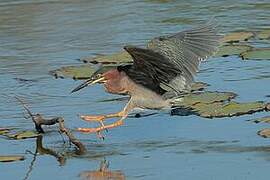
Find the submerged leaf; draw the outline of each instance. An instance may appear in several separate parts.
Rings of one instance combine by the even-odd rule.
[[[233,42],[246,41],[254,36],[255,35],[251,32],[235,32],[231,33],[227,35],[225,35],[221,41],[224,43],[225,42],[231,42],[229,43]]]
[[[239,55],[243,58],[241,59],[248,59],[259,60],[263,60],[270,59],[270,48],[256,48],[258,49],[253,49],[242,53]]]
[[[21,161],[25,159],[25,157],[23,156],[14,155],[10,155],[2,156],[0,155],[0,162],[6,162]]]

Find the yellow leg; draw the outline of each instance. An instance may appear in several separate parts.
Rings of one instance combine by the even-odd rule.
[[[100,122],[105,120],[105,119],[117,117],[121,117],[126,113],[123,111],[118,112],[113,114],[103,115],[81,115],[80,118],[86,121],[96,121]]]
[[[117,113],[106,115],[98,115],[94,116],[90,115],[84,115],[80,116],[83,120],[90,121],[94,121],[99,122],[101,126],[96,128],[79,128],[77,129],[81,132],[88,133],[97,133],[98,137],[104,138],[101,134],[102,131],[104,130],[111,129],[115,127],[117,127],[123,124],[123,120],[127,117],[129,111],[133,109],[135,107],[133,101],[130,100],[126,106],[123,110]],[[104,125],[103,121],[106,119],[110,118],[114,118],[116,117],[121,117],[120,119],[113,123],[112,124]]]
[[[101,126],[102,127],[99,127],[103,129],[97,130],[97,127],[95,131],[98,132],[98,137],[99,137],[103,138],[101,134],[100,135],[100,131],[109,129],[110,128],[112,127],[105,126],[103,122],[105,119],[117,117],[123,117],[125,113],[126,112],[122,111],[117,113],[105,115],[83,115],[79,117],[86,121],[95,121],[99,122]],[[83,133],[85,128],[81,128],[77,129]],[[85,129],[89,129],[86,131],[90,131],[89,128],[87,128]]]
[[[121,119],[111,124],[102,126],[97,128],[79,128],[77,129],[81,132],[88,133],[98,133],[104,130],[109,129],[116,127],[117,127],[123,124],[123,122],[124,118],[121,118]]]

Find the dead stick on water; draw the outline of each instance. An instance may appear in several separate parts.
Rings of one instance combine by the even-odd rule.
[[[77,154],[84,154],[86,151],[86,149],[84,145],[77,139],[75,137],[69,129],[65,128],[64,123],[64,119],[61,117],[57,117],[50,119],[45,119],[39,114],[33,114],[30,110],[25,104],[19,97],[15,97],[23,106],[26,111],[27,111],[35,125],[36,130],[40,133],[45,133],[42,127],[40,126],[45,125],[53,125],[58,123],[60,132],[65,134],[69,139],[70,142],[74,144],[77,148]]]
[[[59,128],[61,132],[66,134],[68,137],[70,142],[74,144],[77,148],[78,146],[78,150],[80,150],[76,153],[80,154],[84,154],[86,151],[86,149],[84,145],[76,138],[75,137],[69,129],[65,128],[64,123],[64,119],[62,118],[60,118],[58,124],[59,122]]]
[[[21,103],[24,108],[28,113],[31,118],[34,118],[34,116],[31,112],[30,110],[26,105],[19,97],[15,96],[16,100],[17,100]]]

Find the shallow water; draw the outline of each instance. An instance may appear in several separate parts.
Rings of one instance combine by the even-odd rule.
[[[96,54],[107,54],[119,51],[125,44],[143,45],[150,39],[157,36],[179,31],[205,21],[215,16],[222,26],[223,32],[245,29],[258,30],[269,26],[270,11],[270,2],[264,1],[255,4],[253,0],[205,1],[194,0],[187,2],[164,0],[154,0],[126,1],[120,0],[108,1],[36,0],[20,0],[14,1],[0,0],[0,127],[16,127],[23,130],[30,130],[34,128],[30,119],[25,119],[21,105],[12,97],[16,95],[25,100],[30,106],[32,111],[42,113],[48,117],[57,116],[63,116],[68,127],[74,129],[88,124],[80,120],[76,114],[107,113],[118,111],[125,105],[125,101],[115,102],[99,102],[113,96],[104,92],[102,87],[98,85],[84,90],[76,94],[69,94],[70,90],[80,83],[69,79],[55,79],[47,72],[65,65],[73,65],[80,64],[77,59],[84,56],[92,56]],[[268,139],[264,139],[256,135],[257,131],[267,125],[260,124],[255,125],[245,120],[264,116],[268,112],[263,112],[239,117],[215,119],[211,120],[195,116],[171,116],[164,111],[154,115],[140,118],[128,118],[123,127],[110,130],[106,135],[105,141],[98,140],[95,135],[74,134],[87,146],[88,151],[86,155],[80,156],[75,155],[73,149],[63,142],[55,127],[45,128],[50,132],[43,137],[43,146],[58,152],[63,152],[67,154],[65,164],[59,163],[55,157],[50,155],[38,155],[29,174],[28,179],[79,179],[82,172],[98,170],[101,162],[105,159],[109,164],[109,171],[118,172],[120,178],[133,179],[239,179],[264,179],[268,174],[268,167],[270,163],[270,148]],[[202,65],[196,80],[206,82],[210,84],[209,90],[230,91],[238,94],[237,100],[243,102],[262,100],[269,102],[270,88],[269,83],[270,61],[241,61],[237,56],[223,58],[212,58]],[[26,155],[26,161],[0,164],[0,179],[22,179],[26,177],[33,157],[28,151],[35,152],[36,146],[36,139],[29,139],[17,141],[0,137],[0,155],[11,154]],[[270,46],[267,41],[257,46]]]

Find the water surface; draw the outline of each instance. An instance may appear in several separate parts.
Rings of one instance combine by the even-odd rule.
[[[262,1],[255,3],[251,0],[207,1],[194,0],[187,2],[168,0],[154,0],[126,1],[120,0],[108,1],[102,0],[98,1],[46,0],[20,0],[14,1],[0,0],[0,127],[16,127],[23,130],[30,130],[34,128],[30,119],[25,119],[22,107],[13,97],[17,95],[24,99],[30,106],[32,111],[41,113],[49,117],[56,116],[63,116],[68,127],[73,129],[83,126],[91,126],[77,118],[77,114],[106,113],[119,111],[127,102],[99,102],[115,96],[104,93],[102,86],[98,85],[84,90],[76,94],[69,94],[70,90],[80,83],[69,79],[54,79],[47,72],[65,65],[74,65],[81,64],[76,59],[85,56],[93,56],[97,54],[109,54],[121,50],[123,46],[128,44],[143,45],[153,37],[183,30],[205,21],[215,16],[222,26],[223,33],[235,30],[258,30],[269,27],[270,11],[270,2]],[[28,179],[80,179],[80,173],[97,171],[104,160],[109,164],[108,170],[119,173],[121,178],[132,179],[219,179],[223,180],[232,179],[264,179],[268,174],[270,155],[269,140],[257,136],[256,132],[266,125],[254,125],[246,120],[266,115],[266,112],[238,117],[216,119],[210,120],[195,116],[171,116],[165,112],[161,112],[152,116],[137,118],[128,118],[123,127],[112,130],[107,133],[105,141],[98,140],[95,135],[74,134],[87,146],[88,154],[81,156],[76,156],[72,148],[63,142],[55,127],[50,127],[46,129],[49,133],[43,137],[43,146],[58,152],[67,152],[66,162],[62,164],[52,155],[38,155],[29,174]],[[269,79],[270,65],[269,61],[241,61],[237,56],[222,58],[212,58],[201,66],[201,70],[196,79],[210,84],[209,90],[232,91],[238,94],[237,100],[243,102],[262,100],[269,101]],[[17,154],[27,156],[25,161],[4,164],[0,164],[1,179],[23,179],[26,175],[34,156],[27,151],[35,152],[36,146],[36,139],[30,139],[18,141],[0,138],[0,154]],[[266,42],[257,46],[268,46],[270,41]]]

